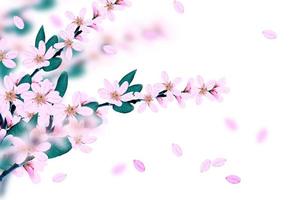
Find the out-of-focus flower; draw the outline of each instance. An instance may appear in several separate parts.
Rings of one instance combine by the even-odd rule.
[[[4,66],[6,66],[8,68],[15,68],[16,66],[16,64],[14,60],[17,56],[17,52],[13,51],[9,51],[6,49],[7,45],[7,41],[4,39],[0,39],[0,62],[2,62]]]
[[[40,179],[39,172],[43,170],[46,164],[46,160],[39,160],[35,158],[33,160],[29,161],[21,167],[17,168],[14,172],[14,174],[18,176],[22,176],[25,173],[27,173],[34,184],[35,183],[39,183],[40,181]]]
[[[93,25],[92,24],[92,20],[85,19],[86,11],[86,9],[85,8],[81,9],[79,14],[80,15],[76,16],[71,12],[70,11],[66,12],[66,16],[72,21],[70,25],[66,28],[75,31],[76,28],[79,27],[80,27],[80,30],[87,32],[89,30],[89,26]]]
[[[113,11],[116,10],[121,10],[125,8],[123,7],[130,6],[130,2],[126,0],[100,0],[104,5],[105,10],[106,14],[106,16],[107,16],[109,20],[114,20],[115,18]]]

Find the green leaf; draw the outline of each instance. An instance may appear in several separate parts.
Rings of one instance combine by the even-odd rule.
[[[68,72],[70,78],[77,78],[83,76],[86,71],[86,69],[84,65],[85,63],[82,61],[80,61],[71,66],[69,71]]]
[[[68,152],[72,149],[72,146],[68,138],[66,136],[65,138],[53,139],[50,141],[51,147],[46,153],[49,159],[57,157],[67,153]]]
[[[27,83],[31,84],[32,82],[31,76],[28,74],[27,73],[24,77],[23,76],[21,80],[20,80],[18,85],[25,83]]]
[[[11,156],[5,155],[4,155],[0,157],[0,169],[5,170],[9,169],[14,163],[13,164]]]
[[[133,111],[134,109],[134,105],[133,107],[130,103],[126,102],[123,102],[121,106],[119,107],[115,105],[113,105],[113,109],[117,112],[122,113],[128,113]]]
[[[29,128],[28,124],[22,120],[17,124],[13,126],[13,127],[9,129],[7,133],[8,135],[12,135],[16,137],[20,137],[24,135],[24,134],[28,132]]]
[[[42,25],[41,28],[39,30],[35,40],[35,47],[38,48],[39,44],[40,41],[44,41],[45,43],[45,33],[44,28]]]
[[[46,46],[47,51],[50,47],[54,46],[54,44],[58,43],[58,37],[55,35],[53,36],[47,41]]]
[[[83,105],[86,106],[94,110],[95,112],[97,110],[99,105],[98,102],[90,102],[90,103]]]
[[[119,81],[119,85],[121,86],[125,81],[127,81],[129,85],[130,85],[134,78],[137,70],[134,70],[132,71],[127,74]]]
[[[52,8],[54,5],[55,7],[56,1],[57,0],[42,0],[38,1],[38,4],[34,5],[34,8],[38,10],[46,10]]]
[[[43,67],[42,69],[47,72],[52,71],[56,69],[61,65],[62,61],[62,60],[61,58],[55,57],[56,58],[52,58],[49,60],[50,62],[49,66]]]
[[[1,79],[5,76],[12,72],[14,70],[9,68],[8,68],[5,66],[4,65],[0,60],[0,77]]]
[[[57,82],[57,84],[55,90],[56,91],[58,91],[60,96],[63,97],[67,89],[68,85],[68,76],[67,72],[62,72]]]
[[[129,87],[128,88],[126,92],[126,93],[133,92],[133,93],[137,92],[141,92],[143,88],[143,85],[139,84],[134,84],[136,85],[133,85]]]

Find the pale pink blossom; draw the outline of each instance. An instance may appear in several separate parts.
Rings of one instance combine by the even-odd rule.
[[[17,168],[14,172],[14,174],[18,176],[22,176],[25,173],[27,173],[34,184],[35,183],[39,183],[40,181],[40,179],[39,172],[43,170],[46,164],[46,160],[42,160],[34,159],[27,162],[21,167]]]
[[[80,27],[80,30],[85,31],[89,31],[89,26],[93,25],[92,24],[92,20],[86,19],[85,20],[86,10],[85,8],[82,8],[78,16],[75,16],[72,12],[68,11],[66,12],[66,16],[71,20],[71,24],[69,25],[67,29],[69,29],[75,31],[76,28],[79,27]]]
[[[209,94],[211,95],[206,95],[213,100],[221,101],[223,100],[223,96],[222,98],[221,94],[226,93],[230,92],[229,91],[229,90],[226,86],[226,84],[225,79],[222,79],[218,81],[211,81],[207,84],[209,89]]]
[[[108,18],[109,20],[113,21],[115,18],[113,11],[117,10],[121,10],[125,8],[123,7],[130,6],[130,2],[126,0],[99,0],[105,5],[103,5],[105,9],[104,8],[105,14]]]
[[[115,83],[110,83],[109,81],[105,79],[104,82],[104,84],[105,88],[99,89],[98,92],[101,98],[108,101],[108,103],[118,106],[122,106],[122,102],[126,102],[127,101],[132,100],[133,96],[132,93],[126,93],[126,92],[128,88],[128,83],[126,80],[120,87],[117,81],[113,82]]]
[[[48,158],[46,154],[44,152],[50,149],[51,145],[48,141],[47,143],[47,136],[46,134],[43,130],[36,128],[30,132],[28,140],[24,140],[18,137],[11,137],[9,138],[13,145],[12,150],[15,154],[15,161],[18,165],[24,162],[28,156],[32,156],[37,159],[43,161],[47,160]]]
[[[146,108],[147,107],[149,107],[153,112],[157,112],[158,110],[157,104],[156,103],[156,99],[159,94],[160,90],[159,87],[148,85],[146,87],[146,92],[145,94],[139,93],[135,93],[135,97],[138,99],[141,99],[142,101],[138,109],[139,112],[143,112]]]
[[[10,68],[15,68],[16,66],[16,64],[14,60],[17,56],[17,52],[13,51],[10,51],[6,49],[7,45],[7,41],[4,39],[0,39],[0,62],[2,62],[5,67]]]
[[[108,108],[109,109],[108,107],[99,107],[96,111],[96,115],[102,119],[105,124],[107,121]]]
[[[199,104],[201,103],[204,96],[209,97],[207,98],[213,99],[213,96],[209,91],[213,89],[215,85],[215,82],[213,81],[211,81],[206,84],[201,76],[197,76],[197,85],[196,83],[193,89],[193,94],[195,95],[196,99],[196,103]]]
[[[91,152],[92,150],[93,149],[89,146],[88,145],[95,142],[97,138],[89,132],[91,130],[86,128],[85,127],[83,122],[76,122],[74,121],[70,123],[68,127],[69,135],[69,139],[74,149],[80,149],[82,152],[87,153]]]
[[[61,31],[59,34],[59,36],[65,41],[57,43],[53,46],[57,49],[60,49],[65,48],[65,55],[68,60],[71,60],[73,53],[73,49],[77,51],[82,51],[83,49],[80,41],[77,38],[76,40],[74,32],[72,29],[68,29],[65,31]]]
[[[28,83],[19,84],[19,85],[15,83],[14,76],[12,73],[11,75],[5,76],[4,79],[4,88],[0,88],[0,103],[1,101],[0,108],[0,112],[2,113],[6,113],[7,115],[7,110],[8,112],[10,108],[10,104],[12,103],[18,106],[19,105],[23,104],[23,103],[19,98],[18,96],[23,94],[29,90],[30,86]]]
[[[135,167],[137,171],[141,172],[145,172],[145,166],[143,162],[139,160],[133,160],[134,167]]]
[[[52,47],[51,47],[47,50],[46,51],[46,46],[44,41],[40,41],[37,49],[36,47],[31,47],[31,49],[29,51],[25,52],[25,58],[23,62],[23,63],[26,67],[35,68],[39,68],[47,66],[49,66],[50,62],[49,60],[53,57],[55,53],[55,49]]]
[[[22,30],[24,27],[24,22],[22,18],[18,16],[14,16],[13,19],[14,23],[17,28]]]
[[[172,82],[169,78],[168,74],[164,71],[163,71],[161,75],[163,82],[163,87],[166,92],[166,96],[169,101],[171,101],[173,100],[175,96],[180,96],[181,93],[176,87],[179,83],[181,79],[179,78],[175,78]]]
[[[241,182],[241,178],[238,176],[234,175],[230,175],[224,178],[230,183],[233,184],[239,184]]]

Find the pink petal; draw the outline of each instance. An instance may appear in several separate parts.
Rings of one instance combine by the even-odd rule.
[[[77,112],[81,115],[85,116],[89,116],[93,114],[93,110],[91,108],[87,107],[79,107],[77,110]]]
[[[173,3],[173,4],[175,11],[181,14],[185,13],[184,12],[184,7],[182,3],[180,1],[174,0]]]
[[[56,183],[60,183],[60,182],[64,181],[67,175],[68,174],[62,173],[58,173],[56,174],[52,177],[52,181]]]
[[[108,55],[113,55],[117,53],[116,49],[111,45],[103,45],[102,48],[103,52]]]
[[[172,151],[177,157],[181,157],[183,154],[181,147],[177,144],[174,144],[173,142],[172,147]]]
[[[83,153],[90,153],[92,150],[92,148],[86,145],[80,145],[79,148]]]
[[[224,158],[217,158],[215,159],[211,162],[211,165],[214,167],[220,167],[224,165],[227,160]]]
[[[224,178],[230,183],[233,184],[239,184],[241,181],[240,177],[239,177],[235,175],[230,175]]]
[[[208,171],[209,170],[211,165],[211,161],[208,159],[207,159],[203,161],[201,165],[200,170],[202,173]]]
[[[39,43],[38,48],[38,53],[41,55],[45,55],[46,51],[46,49],[45,42],[41,40]]]
[[[225,124],[227,127],[229,129],[233,131],[237,130],[238,128],[238,126],[235,120],[229,118],[225,118],[224,120]]]
[[[69,60],[71,60],[73,54],[72,49],[73,48],[68,47],[66,50],[66,58]]]
[[[257,133],[256,138],[257,143],[262,143],[266,141],[268,134],[268,133],[267,129],[262,129]]]
[[[8,59],[3,59],[2,61],[5,66],[9,68],[15,68],[16,67],[16,63],[12,60]]]
[[[145,170],[145,168],[144,163],[139,160],[133,160],[134,167],[140,172],[144,172]]]
[[[263,34],[265,38],[270,39],[276,39],[277,37],[277,36],[276,32],[275,32],[271,30],[266,30],[262,31],[262,33]]]
[[[120,163],[116,165],[112,168],[112,174],[115,175],[119,175],[123,174],[126,169],[126,165],[122,163]]]
[[[24,22],[22,18],[18,16],[14,16],[13,19],[15,26],[19,29],[23,29],[24,27]]]

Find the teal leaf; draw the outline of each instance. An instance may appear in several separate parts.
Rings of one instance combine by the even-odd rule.
[[[131,104],[127,102],[123,102],[121,106],[119,107],[115,105],[113,105],[113,109],[117,112],[122,113],[128,113],[133,111],[134,110],[134,106]]]
[[[41,28],[39,30],[35,40],[35,46],[37,49],[40,41],[44,41],[45,43],[45,33],[44,28],[42,25]]]
[[[6,170],[10,168],[14,163],[13,164],[11,156],[7,155],[2,155],[4,156],[0,156],[0,169],[2,170]]]
[[[50,47],[54,46],[54,44],[58,43],[58,37],[55,35],[53,36],[47,41],[46,46],[47,51]]]
[[[30,128],[29,124],[28,124],[22,120],[20,122],[16,124],[7,131],[7,134],[10,135],[17,137],[21,137],[26,133],[28,132]]]
[[[56,0],[40,0],[35,6],[34,4],[34,8],[38,10],[45,10],[50,9],[55,6],[56,2]]]
[[[24,83],[28,83],[31,84],[32,82],[31,76],[28,74],[27,74],[23,77],[22,78],[19,82],[19,85]]]
[[[82,61],[78,62],[70,67],[70,69],[68,73],[70,78],[78,78],[85,74],[86,70],[84,69],[86,69],[84,65],[84,63],[85,62]]]
[[[5,66],[4,65],[0,60],[0,77],[1,79],[5,76],[9,74],[14,70],[9,68],[8,68]]]
[[[72,149],[72,146],[68,138],[66,136],[65,138],[61,138],[53,139],[50,141],[51,147],[46,153],[49,159],[57,157],[67,153],[68,152]]]
[[[55,90],[56,91],[58,91],[60,96],[63,97],[67,89],[68,85],[68,76],[67,72],[62,72],[57,82],[57,84]]]
[[[127,81],[129,85],[130,85],[134,78],[137,70],[134,70],[132,71],[127,74],[119,81],[119,85],[121,86],[125,81]]]
[[[98,102],[90,102],[90,103],[83,105],[86,106],[94,110],[95,112],[97,110],[99,106]]]
[[[50,62],[49,66],[43,67],[42,69],[47,72],[52,71],[56,69],[61,65],[62,61],[62,59],[57,57],[53,58],[52,58],[48,61]]]
[[[143,88],[143,85],[139,84],[134,84],[136,85],[132,85],[129,87],[128,88],[126,92],[126,93],[133,92],[133,93],[137,92],[141,92]]]

